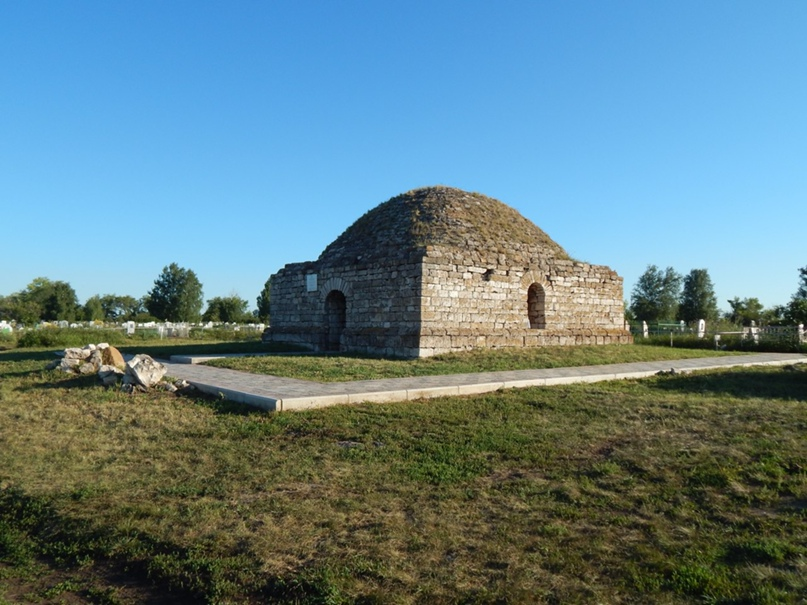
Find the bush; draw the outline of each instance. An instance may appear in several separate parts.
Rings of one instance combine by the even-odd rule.
[[[675,347],[693,349],[715,349],[714,342],[712,335],[708,335],[703,338],[698,338],[697,334],[673,333],[672,340],[672,346]],[[634,342],[641,345],[664,346],[670,346],[671,340],[669,333],[665,335],[654,335],[644,338],[640,335],[634,337]]]
[[[220,327],[214,328],[194,328],[190,330],[189,337],[194,340],[210,340],[233,341],[245,341],[260,340],[262,335],[260,330],[245,329],[235,330],[231,328]]]
[[[0,330],[0,350],[14,348],[16,345],[16,338],[13,332],[9,331]]]
[[[730,350],[735,350],[755,352],[807,353],[807,344],[800,344],[794,340],[776,339],[762,339],[758,342],[755,342],[751,339],[740,339],[739,345],[732,347],[726,347]]]
[[[127,339],[122,330],[100,329],[66,328],[44,328],[24,332],[17,340],[17,346],[21,348],[48,347],[66,348],[71,347],[81,347],[91,343],[95,344],[105,342],[114,345],[124,344]]]
[[[78,347],[104,342],[117,346],[143,342],[150,342],[162,340],[158,328],[137,328],[133,335],[129,335],[121,329],[67,328],[41,328],[22,332],[16,340],[12,335],[7,347],[3,346],[4,341],[0,339],[0,348],[14,348],[15,343],[17,348],[39,348],[50,347],[59,348]],[[260,331],[248,329],[235,330],[222,327],[210,329],[195,328],[190,330],[189,335],[190,340],[209,341],[228,341],[232,342],[259,341],[262,335]],[[163,337],[168,341],[175,338]]]
[[[791,338],[777,338],[768,336],[760,337],[759,343],[750,338],[745,338],[739,334],[721,335],[718,347],[722,350],[756,352],[800,352],[807,353],[807,344],[800,344]],[[707,334],[704,338],[699,338],[694,334],[687,334],[673,333],[672,340],[672,347],[695,349],[715,349],[714,334]],[[634,342],[639,345],[664,346],[671,346],[670,334],[649,336],[647,339],[636,335]]]

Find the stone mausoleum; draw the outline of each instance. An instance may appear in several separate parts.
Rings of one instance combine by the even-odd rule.
[[[393,198],[366,213],[324,250],[316,261],[288,264],[271,277],[271,327],[265,332],[264,340],[300,344],[315,350],[353,352],[412,358],[479,348],[625,343],[633,340],[624,325],[622,279],[610,268],[572,260],[560,245],[514,209],[495,199],[453,188],[438,186],[413,190]]]

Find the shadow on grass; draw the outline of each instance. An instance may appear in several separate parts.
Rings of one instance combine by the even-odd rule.
[[[113,527],[93,526],[91,522],[62,515],[48,498],[32,496],[15,487],[0,488],[0,547],[7,564],[6,577],[14,579],[15,567],[22,582],[27,578],[26,567],[37,561],[46,570],[38,572],[47,584],[48,575],[60,578],[69,577],[82,579],[62,593],[62,597],[87,596],[87,588],[94,587],[113,595],[120,589],[135,598],[137,602],[167,604],[215,602],[215,596],[223,585],[247,586],[254,593],[263,589],[257,562],[244,557],[225,557],[223,561],[169,542],[154,539],[143,533],[120,531]],[[97,603],[119,603],[118,598],[85,601]],[[62,599],[53,602],[68,602]]]
[[[121,603],[117,595],[123,595],[126,602],[149,603],[164,605],[191,603],[343,603],[331,599],[337,587],[327,569],[320,572],[304,568],[276,576],[262,571],[262,561],[247,553],[220,552],[200,546],[189,547],[156,538],[135,529],[120,529],[111,525],[99,525],[61,513],[56,503],[48,498],[32,496],[15,487],[0,488],[0,552],[5,585],[29,586],[32,566],[37,566],[37,584],[54,592],[59,598],[53,602]]]
[[[306,352],[306,350],[290,345],[282,345],[278,343],[263,343],[259,341],[197,342],[178,344],[167,339],[163,341],[146,341],[115,345],[122,353],[139,354],[147,354],[153,357],[160,356],[199,354],[234,353],[293,353]],[[67,347],[53,347],[44,350],[40,348],[32,349],[20,348],[4,350],[0,347],[0,361],[19,361],[44,359],[49,360],[54,359],[57,352]]]
[[[267,412],[257,407],[235,402],[198,391],[194,391],[192,396],[186,396],[196,404],[211,409],[216,415],[251,416],[265,416]],[[183,395],[176,395],[182,397]]]
[[[669,390],[700,395],[708,394],[717,395],[725,395],[737,398],[756,398],[807,401],[807,364],[797,364],[769,370],[740,369],[710,373],[701,373],[666,376],[655,381],[652,386],[661,390]]]
[[[55,371],[61,376],[66,376],[58,380],[50,381],[19,389],[23,391],[29,390],[30,391],[44,389],[85,389],[101,385],[96,374],[84,375],[67,374],[59,371]]]
[[[186,391],[181,389],[172,394],[153,388],[146,392],[134,392],[129,394],[132,398],[145,397],[150,393],[163,393],[167,396],[178,397],[194,404],[209,408],[217,415],[228,415],[247,416],[254,415],[261,416],[267,414],[264,410],[248,405],[235,402],[191,388]],[[53,380],[32,385],[17,387],[19,391],[26,392],[54,390],[101,389],[107,390],[120,389],[120,384],[103,387],[96,374],[84,375],[67,374],[54,370],[55,375]],[[13,373],[5,373],[5,377],[17,376],[21,377],[40,372],[46,374],[46,369]],[[174,382],[175,378],[167,376],[168,382]]]
[[[41,360],[50,361],[56,358],[57,349],[47,350],[34,350],[16,349],[12,351],[0,351],[0,362],[33,361]]]
[[[235,353],[240,354],[285,353],[298,352],[302,349],[271,343],[265,344],[259,341],[236,341],[230,342],[173,344],[169,341],[152,344],[140,344],[124,345],[117,347],[121,352],[129,354],[143,354],[166,359],[173,355],[196,355]]]

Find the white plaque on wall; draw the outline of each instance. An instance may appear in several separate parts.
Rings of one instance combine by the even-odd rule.
[[[317,290],[317,274],[306,274],[306,286],[308,292],[313,292]]]

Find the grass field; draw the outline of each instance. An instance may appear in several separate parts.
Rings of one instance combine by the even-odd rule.
[[[544,348],[481,350],[440,355],[428,358],[407,360],[376,358],[358,355],[287,355],[255,356],[217,359],[206,363],[210,365],[250,372],[326,382],[437,375],[546,368],[582,366],[632,362],[681,359],[742,354],[737,352],[675,348],[664,346],[611,345],[607,346],[577,346]]]
[[[132,396],[98,387],[92,379],[44,371],[50,351],[13,350],[0,353],[0,603],[189,603],[707,603],[740,604],[805,603],[807,584],[807,370],[803,365],[656,377],[640,380],[507,391],[488,395],[397,404],[344,406],[300,413],[266,414],[218,400],[179,398],[160,392]]]

